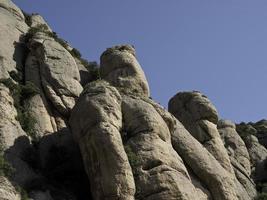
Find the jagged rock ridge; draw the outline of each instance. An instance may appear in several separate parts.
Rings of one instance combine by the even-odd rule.
[[[78,200],[91,199],[98,200],[111,199],[130,200],[196,200],[248,200],[256,198],[265,198],[266,186],[267,155],[266,144],[267,123],[265,119],[256,123],[236,124],[220,118],[214,105],[201,92],[179,92],[169,101],[169,112],[151,99],[147,79],[137,59],[135,49],[130,45],[119,45],[107,49],[100,57],[100,69],[94,63],[84,60],[78,51],[56,35],[42,17],[37,14],[27,15],[9,0],[0,0],[0,112],[0,199],[7,200],[59,200],[63,199]]]

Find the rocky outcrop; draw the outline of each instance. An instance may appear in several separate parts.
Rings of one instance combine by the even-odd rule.
[[[257,137],[261,145],[263,145],[266,149],[267,147],[267,120],[263,119],[264,120],[261,120],[255,123],[251,123],[253,127],[257,130]]]
[[[263,183],[267,182],[267,178],[266,174],[267,174],[266,168],[267,164],[267,149],[259,143],[259,141],[256,135],[257,135],[257,129],[256,129],[250,124],[249,124],[242,123],[237,125],[237,130],[240,135],[245,143],[247,149],[250,157],[252,169],[252,175],[256,183]]]
[[[82,90],[82,88],[79,82],[80,78],[78,69],[74,59],[67,50],[58,43],[52,38],[47,36],[43,33],[38,32],[31,40],[30,45],[31,52],[30,56],[34,56],[37,61],[39,65],[39,76],[41,80],[43,90],[46,96],[60,114],[64,116],[68,116],[70,111],[75,103],[75,98],[77,98]],[[28,73],[27,77],[32,77],[32,75]],[[28,59],[34,60],[34,58],[29,57]]]
[[[256,187],[262,193],[266,192],[266,169],[267,163],[266,137],[267,124],[265,119],[255,123],[242,123],[237,125],[227,120],[220,120],[215,106],[201,92],[179,92],[169,102],[169,112],[151,98],[148,83],[141,67],[137,60],[134,47],[130,45],[120,45],[109,48],[100,56],[100,69],[95,62],[89,62],[81,57],[80,53],[57,35],[39,14],[26,14],[9,0],[0,0],[0,162],[0,200],[23,200],[29,198],[33,200],[55,200],[59,199],[88,200],[167,200],[252,200],[256,195]]]
[[[74,109],[70,120],[71,126],[77,141],[79,143],[88,176],[90,180],[93,193],[94,199],[134,199],[135,187],[133,179],[133,175],[125,152],[123,146],[119,131],[122,127],[122,118],[120,105],[121,103],[121,97],[115,88],[111,87],[106,84],[101,82],[100,84],[89,86],[85,89]],[[104,147],[99,152],[99,146]],[[90,114],[94,112],[94,117]]]
[[[101,77],[109,82],[110,84],[115,86],[124,90],[128,89],[128,92],[138,93],[146,96],[150,96],[148,84],[145,76],[138,62],[135,57],[135,51],[133,47],[129,45],[122,45],[120,46],[116,46],[108,49],[101,55],[101,59],[100,63],[101,67],[100,69]]]
[[[73,110],[70,121],[71,127],[76,140],[79,144],[83,157],[88,176],[92,183],[91,190],[95,199],[160,199],[196,199],[195,188],[185,167],[182,160],[172,147],[170,131],[165,121],[149,101],[148,85],[143,73],[135,57],[134,49],[130,46],[118,46],[108,49],[101,55],[101,66],[100,71],[104,80],[87,85]],[[133,83],[133,88],[129,88],[129,83]],[[105,148],[99,150],[100,144]],[[112,68],[108,68],[109,64],[108,59]],[[182,181],[184,184],[177,184]],[[93,160],[98,160],[98,162],[93,162]],[[140,93],[134,90],[141,91]]]
[[[1,176],[0,191],[0,198],[9,199],[20,199],[21,191],[17,191],[20,187],[25,189],[24,199],[27,192],[35,200],[42,198],[47,197],[51,194],[53,199],[60,194],[61,198],[65,198],[64,196],[76,193],[84,196],[90,198],[90,191],[86,193],[83,189],[88,182],[84,180],[84,171],[81,161],[80,154],[76,145],[73,140],[67,123],[70,111],[74,105],[77,98],[82,90],[80,83],[80,74],[75,59],[66,48],[62,41],[55,36],[51,29],[40,15],[36,14],[30,15],[24,15],[21,10],[8,0],[0,0],[0,36],[0,112],[0,172]],[[72,189],[65,183],[67,179],[71,180],[73,184]],[[76,178],[66,175],[61,175],[61,173],[71,173]],[[64,187],[69,187],[69,191],[62,191]],[[61,181],[60,188],[56,185],[59,180]],[[75,164],[67,164],[74,160]],[[76,183],[79,178],[80,183]],[[53,167],[50,166],[53,161]],[[85,184],[81,187],[79,184]]]
[[[198,92],[182,92],[174,96],[169,102],[169,110],[185,127],[218,161],[225,169],[231,173],[234,173],[228,156],[223,144],[216,126],[217,125],[218,117],[217,111],[213,104],[208,100],[205,96]]]
[[[225,146],[225,147],[227,151],[236,176],[238,180],[243,186],[251,198],[255,197],[256,195],[255,185],[251,178],[251,168],[250,157],[247,149],[244,142],[239,135],[236,130],[236,128],[235,124],[228,120],[220,120],[217,126],[222,139],[223,139]]]
[[[206,96],[201,94],[200,92],[195,91],[193,92],[182,92],[175,95],[169,102],[169,110],[178,120],[182,122],[185,127],[190,133],[195,138],[207,149],[222,167],[226,170],[228,175],[228,179],[232,180],[232,187],[234,187],[238,199],[245,199],[254,198],[256,195],[256,191],[253,182],[250,178],[250,170],[247,175],[245,170],[242,171],[245,172],[245,178],[240,171],[235,170],[235,166],[239,163],[236,161],[236,157],[241,155],[240,154],[239,150],[236,150],[235,155],[231,154],[229,146],[230,142],[227,137],[231,133],[226,127],[230,127],[229,123],[220,121],[218,125],[221,128],[226,128],[220,132],[223,136],[223,139],[227,140],[224,144],[222,140],[218,128],[217,130],[218,116],[217,111],[212,103],[208,100]],[[236,132],[236,138],[242,143]],[[209,188],[210,185],[210,190],[212,190],[212,185],[207,184]],[[249,166],[247,162],[247,170],[249,170]],[[198,177],[204,180],[208,178]],[[212,194],[218,193],[218,190]],[[206,171],[204,167],[202,170]],[[202,158],[198,160],[204,160]],[[214,166],[217,164],[213,164]],[[223,175],[219,175],[220,177]],[[248,191],[247,189],[251,189]]]

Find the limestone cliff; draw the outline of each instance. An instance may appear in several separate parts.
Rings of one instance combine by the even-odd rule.
[[[9,0],[0,0],[0,137],[0,200],[87,200],[248,200],[266,198],[267,186],[267,154],[266,143],[267,123],[265,119],[255,123],[245,123],[237,124],[220,118],[215,107],[206,96],[197,91],[177,93],[169,102],[169,112],[151,98],[148,82],[138,61],[135,49],[130,45],[120,45],[105,49],[100,58],[100,67],[94,62],[89,62],[82,58],[79,52],[55,33],[40,15],[24,13]]]

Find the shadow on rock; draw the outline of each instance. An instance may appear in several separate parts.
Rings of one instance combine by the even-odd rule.
[[[83,165],[82,160],[78,146],[73,141],[71,134],[67,128],[60,129],[60,131],[43,137],[37,142],[30,143],[29,139],[25,136],[17,138],[13,146],[7,150],[7,156],[13,165],[12,159],[15,158],[9,155],[15,155],[19,157],[20,163],[24,163],[23,168],[29,168],[25,170],[18,169],[19,165],[14,164],[15,172],[15,176],[24,179],[23,187],[34,200],[39,200],[41,196],[46,196],[46,199],[57,200],[85,200],[83,199],[92,200],[90,189],[90,185],[85,171]],[[16,184],[17,180],[15,180]]]

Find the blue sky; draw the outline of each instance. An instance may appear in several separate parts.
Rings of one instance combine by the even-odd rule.
[[[192,90],[199,90],[209,97],[216,106],[221,117],[238,122],[243,121],[256,121],[267,117],[267,0],[227,0],[221,1],[201,0],[138,0],[134,1],[130,0],[53,0],[13,0],[17,5],[27,12],[36,12],[41,14],[58,35],[68,41],[75,47],[80,50],[84,57],[91,61],[95,60],[99,62],[99,57],[106,48],[116,44],[129,43],[136,47],[138,59],[145,72],[151,88],[152,97],[166,107],[169,99],[179,91]]]

